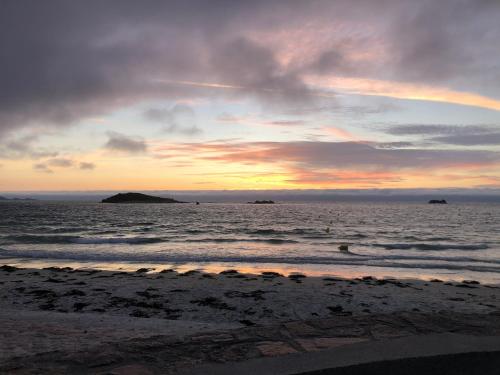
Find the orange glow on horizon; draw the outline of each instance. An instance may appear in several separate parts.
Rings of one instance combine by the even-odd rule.
[[[398,170],[375,170],[355,168],[336,168],[334,161],[331,167],[309,169],[298,162],[277,159],[267,151],[265,142],[260,148],[245,151],[243,145],[230,145],[229,151],[219,144],[209,144],[164,146],[175,154],[165,159],[157,158],[116,158],[103,161],[98,153],[86,159],[97,164],[95,170],[85,171],[68,168],[53,168],[53,173],[47,173],[34,170],[32,161],[19,160],[3,165],[0,183],[0,191],[124,190],[244,190],[289,189],[327,189],[336,188],[345,189],[368,188],[440,188],[459,187],[468,188],[482,186],[500,187],[500,164],[485,165],[474,163],[428,168],[424,171],[420,168],[410,168]]]

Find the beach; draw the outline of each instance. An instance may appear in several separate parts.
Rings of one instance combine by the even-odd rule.
[[[0,1],[0,374],[193,375],[500,375],[500,48],[500,0],[244,1],[94,1]]]
[[[61,373],[77,368],[84,373],[120,373],[117,369],[132,363],[148,373],[176,373],[204,363],[242,361],[254,358],[279,356],[327,349],[369,341],[423,334],[452,332],[473,335],[500,336],[500,286],[480,283],[473,280],[458,281],[376,278],[369,276],[351,279],[335,277],[313,277],[297,273],[286,275],[275,272],[245,274],[231,269],[215,274],[196,271],[179,272],[169,268],[139,268],[134,272],[48,267],[43,269],[23,268],[4,265],[0,269],[0,315],[1,325],[0,371],[16,373],[40,372]],[[142,354],[152,358],[148,361],[140,360]],[[169,351],[169,356],[157,353]]]

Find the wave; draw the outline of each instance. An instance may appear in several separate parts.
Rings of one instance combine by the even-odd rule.
[[[162,238],[148,237],[85,237],[69,235],[11,235],[11,236],[2,237],[9,242],[27,244],[141,244],[165,242],[166,240]]]
[[[61,227],[59,228],[53,228],[41,229],[37,229],[41,232],[57,234],[60,233],[74,233],[83,232],[89,229],[86,227]]]
[[[291,235],[298,236],[302,236],[305,238],[311,238],[307,236],[317,236],[321,237],[330,235],[325,232],[323,228],[316,229],[314,228],[297,228],[285,230],[279,230],[270,228],[268,229],[259,229],[243,230],[244,233],[252,235],[261,235],[265,236],[270,235],[281,235],[286,236]]]
[[[166,240],[161,238],[147,237],[118,237],[116,238],[79,238],[72,241],[73,243],[82,244],[150,244],[155,243],[166,242]]]
[[[368,236],[363,234],[357,233],[355,234],[346,234],[342,236],[342,237],[350,239],[357,239],[368,238]]]
[[[405,240],[412,241],[453,241],[453,238],[449,237],[419,237],[413,236],[409,235],[411,236],[402,236],[401,238]]]
[[[280,232],[273,229],[259,229],[255,230],[246,232],[250,234],[263,235],[268,235],[281,234]]]
[[[387,250],[402,250],[411,249],[427,251],[454,250],[484,250],[489,248],[487,244],[462,245],[458,244],[440,244],[418,243],[409,244],[407,243],[390,243],[388,244],[373,244],[370,246],[376,247],[383,248]]]
[[[203,238],[199,239],[188,239],[184,240],[185,242],[214,243],[223,243],[246,242],[254,242],[274,244],[293,243],[298,243],[298,241],[287,239],[273,238],[269,239],[247,238]]]
[[[2,241],[17,243],[32,244],[65,244],[70,243],[81,237],[73,235],[26,235],[12,235],[3,237]]]

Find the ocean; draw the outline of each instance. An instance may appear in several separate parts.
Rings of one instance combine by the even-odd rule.
[[[500,284],[500,203],[462,203],[442,205],[431,205],[426,203],[368,202],[283,203],[267,205],[221,203],[183,204],[105,204],[89,202],[7,201],[0,203],[0,262],[25,266],[62,265],[108,269],[136,269],[140,267],[197,269],[213,272],[233,268],[249,272],[272,270],[285,273],[298,272],[314,275],[332,275],[348,277],[365,276],[457,280],[470,279]],[[338,251],[339,244],[348,244],[349,252]]]

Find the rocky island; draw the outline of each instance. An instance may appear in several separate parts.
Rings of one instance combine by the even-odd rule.
[[[275,204],[275,202],[271,200],[257,200],[253,202],[247,202],[250,204]]]
[[[102,200],[101,203],[185,203],[171,198],[167,198],[152,196],[140,193],[134,193],[128,192],[130,193],[120,193],[108,198]]]
[[[443,199],[441,200],[433,200],[435,199],[431,200],[427,203],[432,204],[447,204],[447,201]]]

